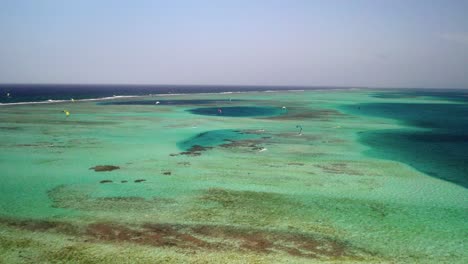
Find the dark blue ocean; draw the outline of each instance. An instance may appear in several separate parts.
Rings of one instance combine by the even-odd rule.
[[[263,91],[317,89],[322,89],[324,88],[312,87],[282,86],[235,86],[201,85],[68,85],[64,84],[56,85],[24,85],[12,84],[14,85],[0,84],[0,103],[6,104],[10,103],[31,102],[41,102],[51,100],[69,100],[72,98],[76,100],[85,99],[93,99],[110,97],[115,96],[130,96],[134,95],[138,96],[154,94],[174,94],[197,93],[241,92],[250,91]],[[332,90],[334,87],[330,87]]]

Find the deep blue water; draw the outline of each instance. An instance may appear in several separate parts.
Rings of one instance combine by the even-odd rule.
[[[192,100],[136,100],[126,101],[128,100],[122,101],[111,101],[101,102],[98,104],[105,105],[204,105],[221,104],[225,104],[231,102],[238,102],[243,100],[239,100],[233,99],[234,100],[226,99],[194,99]]]
[[[394,93],[390,97],[380,96],[380,98],[388,98],[390,102],[360,104],[343,107],[350,112],[359,115],[368,115],[389,118],[398,120],[408,127],[402,129],[390,130],[367,131],[359,134],[361,142],[372,148],[368,153],[372,156],[394,160],[407,164],[431,176],[458,184],[468,188],[468,98],[461,93],[457,94],[441,93],[440,98],[449,99],[455,103],[393,103],[391,99],[396,98]],[[401,92],[398,96],[407,98],[409,96],[426,96],[438,98],[437,94],[411,91],[407,93]]]
[[[88,99],[110,97],[115,95],[119,96],[138,95],[161,94],[198,93],[240,92],[245,91],[257,91],[286,90],[323,89],[323,87],[305,87],[283,86],[242,86],[190,85],[16,85],[0,84],[0,103],[37,102],[52,100]],[[330,87],[330,89],[335,89],[335,87]]]
[[[377,98],[393,99],[406,98],[410,98],[431,97],[435,99],[443,99],[452,101],[463,102],[467,102],[468,98],[468,91],[460,89],[393,89],[389,90],[385,90],[381,92],[375,92],[370,96]]]
[[[265,116],[271,116],[278,115],[284,112],[280,108],[270,107],[264,107],[242,106],[229,106],[227,107],[207,107],[191,109],[187,110],[193,114],[201,115],[216,116],[239,117],[244,117]]]

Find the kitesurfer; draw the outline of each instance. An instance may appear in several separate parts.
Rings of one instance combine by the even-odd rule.
[[[299,135],[302,135],[302,131],[303,129],[301,125],[296,125],[296,129],[297,128],[301,129],[299,131]]]

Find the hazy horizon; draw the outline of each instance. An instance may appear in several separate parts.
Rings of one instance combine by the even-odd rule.
[[[110,87],[129,86],[142,87],[146,86],[151,87],[210,87],[210,88],[218,86],[219,87],[254,87],[265,88],[270,87],[275,88],[275,87],[279,88],[316,89],[326,88],[341,89],[341,88],[345,89],[349,88],[350,89],[356,88],[357,89],[421,89],[438,90],[436,89],[445,90],[464,90],[468,89],[468,87],[398,87],[376,86],[348,86],[340,85],[342,86],[324,85],[263,85],[261,84],[257,85],[241,84],[243,85],[235,84],[153,84],[149,83],[145,84],[131,83],[21,83],[0,83],[0,88],[4,89],[10,86],[81,86],[106,86]]]
[[[334,87],[402,88],[468,88],[468,21],[465,15],[468,8],[468,1],[334,1],[219,1],[142,1],[136,2],[114,1],[92,1],[66,2],[51,0],[40,1],[20,0],[0,2],[0,33],[2,37],[0,44],[0,84],[76,84],[105,85],[204,85],[249,86]]]

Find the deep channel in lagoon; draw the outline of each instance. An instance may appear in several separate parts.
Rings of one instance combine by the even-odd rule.
[[[379,116],[394,119],[406,125],[398,129],[392,129],[368,131],[359,134],[361,142],[373,148],[367,152],[372,155],[395,160],[408,164],[430,176],[446,180],[468,188],[468,104],[468,98],[457,93],[453,94],[444,92],[440,96],[450,99],[453,103],[435,103],[431,102],[421,103],[396,103],[392,102],[372,103],[366,103],[346,107],[352,112],[360,115]],[[416,96],[418,94],[413,92],[408,95]],[[426,95],[434,95],[434,91]],[[383,97],[387,99],[396,97]]]
[[[270,116],[282,115],[285,111],[277,107],[269,107],[265,106],[261,107],[257,106],[229,106],[227,107],[203,107],[199,108],[189,109],[187,111],[193,114],[200,115],[215,116],[238,117],[249,117]]]
[[[431,147],[431,137],[406,137],[407,142],[392,139],[390,144],[370,144],[361,138],[369,133],[375,136],[372,140],[382,140],[396,131],[418,132],[422,129],[406,122],[406,106],[392,105],[393,117],[382,116],[382,104],[436,104],[452,117],[449,124],[455,124],[458,117],[460,100],[456,102],[448,97],[426,96],[422,90],[419,95],[374,96],[388,92],[362,89],[294,92],[221,94],[194,94],[159,97],[149,96],[136,99],[120,99],[113,104],[80,101],[57,104],[2,106],[0,134],[2,181],[0,188],[0,260],[9,263],[20,262],[31,255],[39,262],[55,262],[72,257],[75,262],[121,262],[129,258],[149,262],[223,262],[230,261],[268,263],[308,263],[316,261],[370,263],[463,263],[467,258],[466,249],[467,189],[463,186],[434,176],[412,164],[410,148],[413,138]],[[424,124],[438,123],[439,117],[415,106],[414,111],[424,113]],[[405,152],[406,158],[392,158],[395,148]],[[187,151],[195,145],[212,148],[206,151]],[[139,99],[152,103],[114,104]],[[432,150],[427,146],[426,154],[418,156],[422,164]],[[205,109],[199,115],[190,111],[197,108]],[[297,124],[304,128],[302,134],[297,133]],[[63,109],[70,111],[70,117],[64,116]],[[162,100],[182,103],[163,104]],[[440,170],[444,166],[431,164]]]

